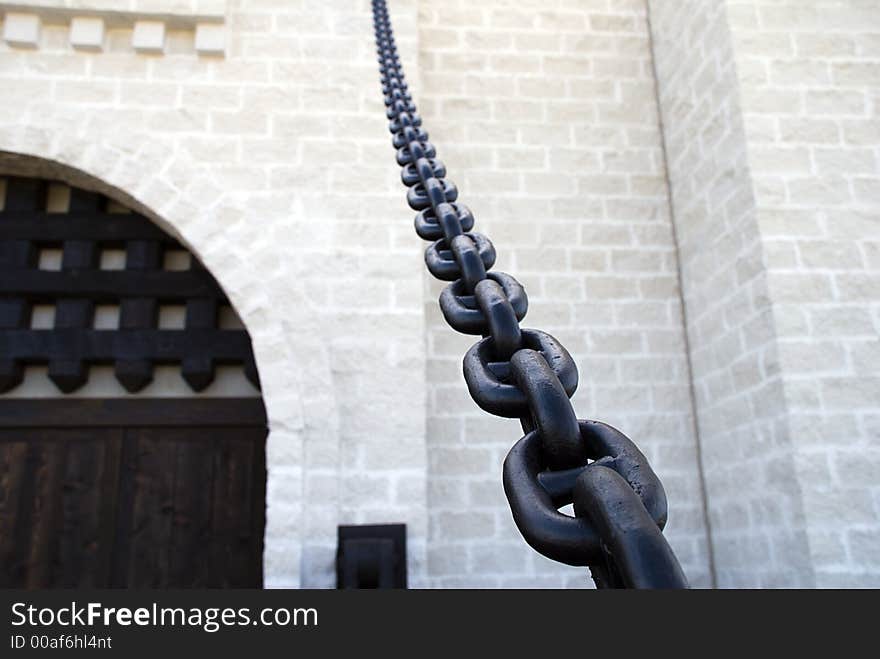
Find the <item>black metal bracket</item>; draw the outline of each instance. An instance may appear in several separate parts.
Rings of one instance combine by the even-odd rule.
[[[406,542],[406,524],[379,525],[339,526],[336,561],[337,575],[337,589],[407,589]]]

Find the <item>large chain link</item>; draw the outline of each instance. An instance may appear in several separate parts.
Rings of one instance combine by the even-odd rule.
[[[418,236],[431,242],[424,255],[427,268],[435,278],[451,282],[440,295],[440,308],[450,327],[462,333],[484,336],[464,355],[463,374],[472,398],[484,410],[498,416],[520,418],[525,434],[512,448],[503,465],[503,485],[516,524],[526,541],[544,556],[574,566],[590,566],[597,587],[687,588],[686,579],[676,558],[661,532],[667,517],[666,497],[661,483],[638,448],[623,433],[601,422],[578,420],[569,400],[578,386],[578,372],[573,358],[555,338],[538,330],[519,328],[529,306],[525,290],[511,275],[489,271],[495,263],[495,249],[487,237],[472,231],[474,219],[469,209],[457,201],[458,193],[429,140],[406,83],[384,0],[373,0],[374,25],[386,113],[409,205],[416,211],[415,226]],[[559,512],[560,507],[574,503],[574,518]]]

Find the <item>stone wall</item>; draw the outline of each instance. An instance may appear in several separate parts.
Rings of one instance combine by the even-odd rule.
[[[740,73],[743,116],[778,344],[779,358],[793,456],[803,501],[809,562],[817,587],[880,586],[880,416],[880,339],[880,69],[880,5],[856,0],[804,2],[732,1],[729,10],[736,65]]]
[[[703,0],[677,3],[650,2],[652,29],[682,275],[718,584],[724,586],[865,586],[877,583],[880,555],[877,474],[878,328],[878,172],[878,49],[880,12],[874,2],[783,2]]]

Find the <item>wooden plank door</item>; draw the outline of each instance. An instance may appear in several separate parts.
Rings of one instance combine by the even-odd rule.
[[[265,425],[225,427],[189,426],[0,429],[0,588],[112,587],[151,588],[261,587],[263,535],[265,520]]]

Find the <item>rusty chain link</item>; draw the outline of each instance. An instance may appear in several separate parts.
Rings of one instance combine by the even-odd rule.
[[[430,142],[405,81],[385,1],[373,0],[374,26],[386,113],[409,206],[417,211],[415,226],[418,236],[431,242],[424,255],[427,268],[435,278],[451,282],[440,295],[440,308],[449,325],[461,333],[484,336],[464,355],[463,372],[471,397],[483,410],[498,416],[520,418],[525,434],[511,449],[503,465],[503,486],[516,524],[526,541],[543,556],[571,565],[589,566],[598,587],[687,588],[686,579],[662,532],[667,516],[666,497],[661,483],[643,455],[625,435],[603,422],[578,420],[569,400],[579,385],[575,360],[555,338],[539,330],[519,328],[529,306],[525,290],[511,275],[489,271],[495,263],[495,249],[487,237],[473,231],[474,219],[469,209],[457,201],[458,193]],[[558,512],[560,507],[573,503],[575,517]]]

